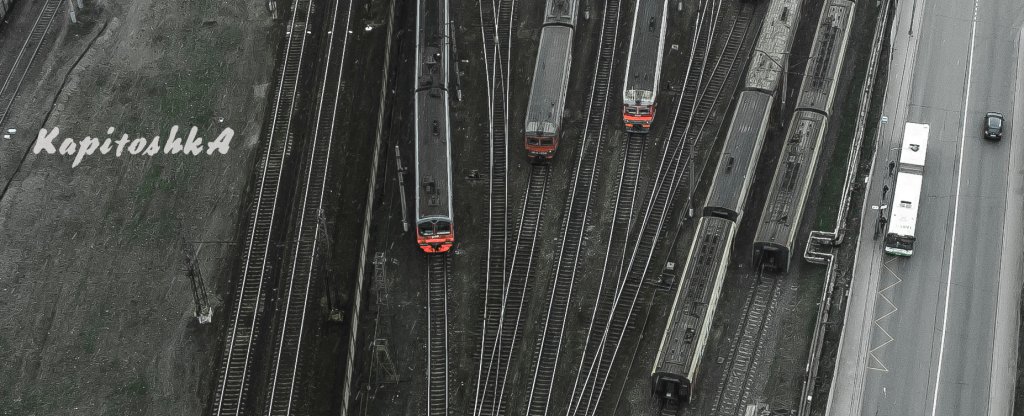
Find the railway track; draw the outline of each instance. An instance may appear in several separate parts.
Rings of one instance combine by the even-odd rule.
[[[722,52],[718,57],[709,85],[732,85],[745,66],[737,61],[740,54],[746,47],[751,33],[749,29],[754,10],[752,6],[743,5],[735,17],[728,34]],[[699,128],[685,133],[687,143],[693,143],[694,149],[690,149],[690,154],[701,155],[709,143],[701,146],[700,132],[704,132],[711,117],[704,117]],[[688,160],[684,163],[684,167],[691,167],[682,172],[683,177],[681,182],[687,184],[689,195],[692,196],[691,177],[692,172],[703,172],[706,166],[707,160],[706,157],[699,166],[691,166],[697,163]],[[671,259],[682,231],[682,223],[679,223],[670,239],[669,255]],[[654,286],[668,291],[672,287],[661,282],[648,282]],[[719,124],[712,137],[717,137],[721,128]],[[719,87],[717,93],[719,97],[726,92]]]
[[[693,155],[702,153],[694,150],[700,139],[700,135],[704,132],[708,122],[712,119],[711,114],[720,97],[724,87],[731,84],[741,72],[744,65],[737,65],[737,61],[747,39],[754,10],[751,5],[744,5],[735,16],[728,16],[732,21],[724,44],[712,71],[709,79],[700,93],[701,97],[714,96],[714,100],[702,100],[693,112],[694,116],[691,120],[691,124],[699,124],[698,128],[692,128],[688,127],[685,131],[685,143],[690,143],[691,147],[684,164],[688,166],[692,164]],[[703,165],[698,169],[683,170],[683,183],[690,184],[689,175],[693,172],[703,172]]]
[[[508,154],[508,103],[509,59],[511,52],[511,32],[514,7],[514,0],[480,1],[479,5],[482,43],[487,83],[489,112],[488,193],[488,245],[484,271],[483,307],[480,348],[478,352],[478,368],[474,401],[474,415],[478,410],[484,374],[485,351],[493,351],[494,334],[500,323],[504,278],[508,268],[510,219],[508,213],[508,180],[507,176]]]
[[[521,337],[521,323],[528,285],[536,255],[536,243],[539,232],[545,198],[550,177],[550,167],[546,165],[533,165],[524,200],[507,278],[505,282],[499,312],[499,323],[489,344],[490,348],[483,352],[481,363],[481,384],[477,386],[478,396],[474,405],[474,414],[483,415],[500,415],[505,405],[504,395],[511,358],[517,342]]]
[[[772,322],[775,314],[776,304],[780,289],[780,279],[764,272],[763,268],[753,277],[753,285],[742,310],[743,320],[737,331],[724,377],[719,386],[719,391],[712,405],[712,414],[742,416],[756,386],[754,378],[761,369],[765,344],[771,334]]]
[[[548,305],[536,351],[526,413],[530,415],[546,415],[549,409],[552,387],[561,350],[566,318],[578,267],[584,231],[588,216],[593,187],[597,174],[597,164],[606,134],[605,125],[610,93],[610,80],[614,68],[620,13],[620,1],[610,0],[605,3],[599,47],[589,96],[586,123],[583,128],[580,154],[572,176],[572,187],[566,201],[565,218],[555,273],[548,290]],[[642,151],[642,140],[638,138],[629,142],[639,142]],[[636,156],[636,163],[638,167],[640,157]]]
[[[278,68],[270,121],[261,149],[262,157],[257,168],[260,173],[255,185],[254,199],[250,207],[244,249],[243,266],[229,311],[230,317],[210,412],[216,415],[243,414],[253,412],[248,406],[251,379],[254,371],[254,350],[258,343],[263,320],[264,301],[266,297],[265,284],[269,279],[270,265],[268,261],[275,224],[280,192],[280,185],[286,153],[291,146],[292,122],[304,53],[308,36],[306,26],[312,9],[310,0],[295,0],[288,28],[289,34],[283,50],[282,65]]]
[[[64,0],[46,0],[41,9],[17,56],[12,60],[5,59],[1,64],[5,68],[1,73],[6,75],[0,89],[0,127],[4,125],[19,91],[37,56],[46,38],[46,35],[60,10]],[[8,68],[7,62],[11,62]]]
[[[486,5],[480,0],[479,4],[483,55],[484,53],[485,75],[488,84],[489,130],[490,143],[488,159],[489,167],[489,191],[488,258],[485,272],[490,277],[494,272],[499,279],[506,270],[509,221],[507,210],[508,195],[507,190],[508,105],[507,91],[508,75],[508,55],[511,51],[512,0],[501,1],[500,7],[496,8],[493,2]],[[505,55],[501,55],[501,45],[508,45]],[[501,27],[500,22],[506,22],[507,27]]]
[[[450,263],[448,254],[427,255],[428,271],[428,355],[429,359],[428,378],[428,415],[449,415],[449,403],[448,308],[447,304],[448,292],[447,282],[449,273]]]
[[[586,346],[579,366],[567,415],[590,414],[597,413],[600,393],[613,355],[605,351],[612,347],[608,342],[615,338],[615,332],[621,332],[624,328],[615,328],[623,323],[622,303],[630,294],[639,292],[639,282],[617,274],[613,276],[606,274],[601,282],[598,294],[599,298],[594,308],[588,333]],[[709,1],[699,18],[684,86],[684,95],[689,87],[696,94],[696,89],[688,85],[697,79],[691,75],[702,70],[695,69],[695,65],[702,66],[700,61],[706,60],[706,46],[710,41],[710,32],[706,24]],[[659,186],[665,187],[662,183],[669,172],[665,168],[665,160],[673,144],[669,140],[651,193],[656,193]],[[648,206],[641,230],[646,229],[652,204],[656,201],[652,198]],[[679,101],[673,126],[674,132],[682,104],[687,101],[685,96]],[[640,235],[639,245],[645,245],[644,235]],[[650,237],[649,244],[653,250],[654,237]],[[625,268],[627,275],[630,267]],[[676,147],[683,147],[676,143]]]
[[[298,223],[292,238],[291,266],[284,278],[286,289],[282,290],[283,298],[279,300],[275,318],[276,332],[271,374],[266,387],[267,395],[267,415],[290,415],[295,408],[297,392],[296,387],[303,361],[300,357],[304,332],[308,324],[306,319],[312,290],[321,271],[317,269],[326,237],[325,222],[323,217],[325,191],[327,183],[330,156],[335,132],[335,112],[340,94],[351,12],[351,2],[336,2],[332,8],[331,33],[340,35],[340,50],[335,50],[336,39],[332,37],[327,40],[326,66],[318,95],[316,122],[312,137],[308,141],[308,151],[304,161],[304,169],[298,185],[301,192]],[[337,65],[337,75],[332,77],[331,69]],[[344,27],[338,31],[339,16]]]
[[[709,55],[721,14],[721,1],[706,2],[699,18],[691,56],[683,83],[684,92],[677,105],[672,126],[653,185],[636,236],[630,241],[636,241],[628,260],[623,257],[622,273],[617,275],[615,286],[602,284],[599,301],[595,307],[584,358],[580,366],[568,414],[593,414],[597,412],[607,383],[610,369],[617,355],[626,331],[631,324],[641,285],[646,277],[654,251],[671,208],[680,184],[686,183],[686,169],[692,161],[693,148],[701,136],[725,85],[735,74],[735,64],[749,21],[749,15],[744,14],[731,18],[726,43],[714,65],[709,66]]]
[[[639,173],[641,161],[643,157],[645,141],[644,135],[629,134],[626,150],[622,160],[615,207],[613,213],[613,222],[609,233],[604,263],[602,269],[600,294],[609,276],[621,277],[623,273],[624,262],[629,246],[629,237],[635,224],[636,212],[636,196],[639,183]]]

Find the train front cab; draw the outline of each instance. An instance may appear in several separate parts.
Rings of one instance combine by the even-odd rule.
[[[665,402],[689,403],[691,394],[691,382],[686,378],[677,374],[665,372],[657,372],[652,374],[652,395]]]
[[[527,134],[525,137],[525,146],[531,160],[537,163],[541,163],[546,162],[553,158],[558,145],[558,134],[541,134]]]
[[[623,108],[623,120],[626,130],[633,133],[645,133],[649,132],[654,117],[655,109],[655,105],[642,105],[639,104],[635,105],[624,104]]]
[[[447,252],[452,246],[454,242],[454,232],[450,219],[444,218],[427,218],[419,221],[416,226],[417,242],[421,249],[427,253],[440,253]]]
[[[756,241],[753,244],[753,257],[752,261],[755,266],[762,265],[771,270],[785,273],[788,269],[790,258],[790,249],[784,245],[770,242]]]

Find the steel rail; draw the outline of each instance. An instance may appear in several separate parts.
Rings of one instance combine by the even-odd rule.
[[[216,389],[214,415],[244,413],[243,403],[249,390],[250,366],[252,359],[252,350],[261,316],[259,309],[264,296],[263,289],[267,271],[266,262],[274,224],[285,153],[291,138],[291,124],[301,67],[307,36],[306,23],[309,19],[312,9],[310,0],[297,0],[291,16],[283,56],[273,108],[255,203],[252,209],[244,263],[236,297],[236,304],[232,314],[232,325],[225,347],[225,353]],[[294,35],[297,23],[302,23],[298,41]],[[282,140],[275,140],[280,126],[284,131]],[[302,21],[297,20],[303,7],[306,11]],[[282,106],[288,107],[283,112]]]
[[[4,82],[0,88],[0,102],[3,107],[0,117],[0,126],[2,126],[7,117],[21,87],[45,40],[45,36],[53,22],[63,0],[46,0],[30,31],[12,64],[10,71],[5,78]],[[12,86],[11,82],[19,72],[18,81]],[[29,54],[30,45],[34,45]]]
[[[288,286],[283,313],[280,323],[278,345],[274,355],[273,370],[268,397],[268,414],[292,414],[296,382],[298,378],[303,331],[306,324],[306,317],[321,235],[321,223],[331,151],[334,137],[337,114],[337,104],[340,96],[351,16],[352,1],[348,1],[344,26],[341,32],[341,50],[333,92],[333,100],[325,104],[324,100],[329,91],[331,60],[334,50],[338,13],[341,3],[336,3],[332,9],[331,29],[325,61],[324,79],[318,95],[317,114],[308,161],[308,167],[303,183],[303,195],[297,234],[295,238],[292,266],[288,275]],[[279,397],[278,384],[287,389],[287,396]],[[326,130],[326,148],[322,148],[321,130]],[[291,359],[282,372],[282,363],[286,356]],[[305,269],[299,270],[301,260]]]

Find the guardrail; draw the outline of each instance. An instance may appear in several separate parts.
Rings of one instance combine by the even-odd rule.
[[[881,40],[887,26],[891,0],[883,0],[880,10],[880,16],[875,29],[867,72],[863,86],[854,136],[849,155],[845,183],[840,202],[840,209],[837,216],[835,229],[831,232],[821,231],[812,231],[805,246],[804,257],[808,262],[827,265],[825,289],[819,302],[819,308],[805,371],[805,378],[802,388],[798,415],[804,416],[810,413],[820,360],[820,356],[825,332],[825,325],[828,321],[833,291],[835,284],[836,265],[834,248],[842,244],[845,236],[847,217],[850,207],[852,191],[856,180],[865,127],[873,93],[881,47]]]

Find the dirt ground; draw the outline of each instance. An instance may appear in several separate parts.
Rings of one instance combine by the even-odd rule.
[[[202,0],[183,2],[133,1],[86,1],[82,23],[70,24],[59,16],[5,127],[18,128],[15,137],[0,143],[0,179],[10,185],[0,199],[0,356],[0,414],[201,414],[206,404],[218,349],[220,309],[215,310],[214,325],[196,325],[190,284],[183,271],[182,242],[199,246],[199,262],[215,308],[219,306],[234,265],[235,243],[248,175],[264,112],[265,95],[281,33],[262,2],[227,3]],[[60,127],[60,138],[107,137],[108,126],[133,138],[160,136],[164,140],[174,124],[186,131],[192,125],[208,141],[229,126],[235,133],[227,154],[91,155],[72,169],[72,157],[30,152],[39,128]],[[18,23],[11,24],[0,35],[5,45]]]

